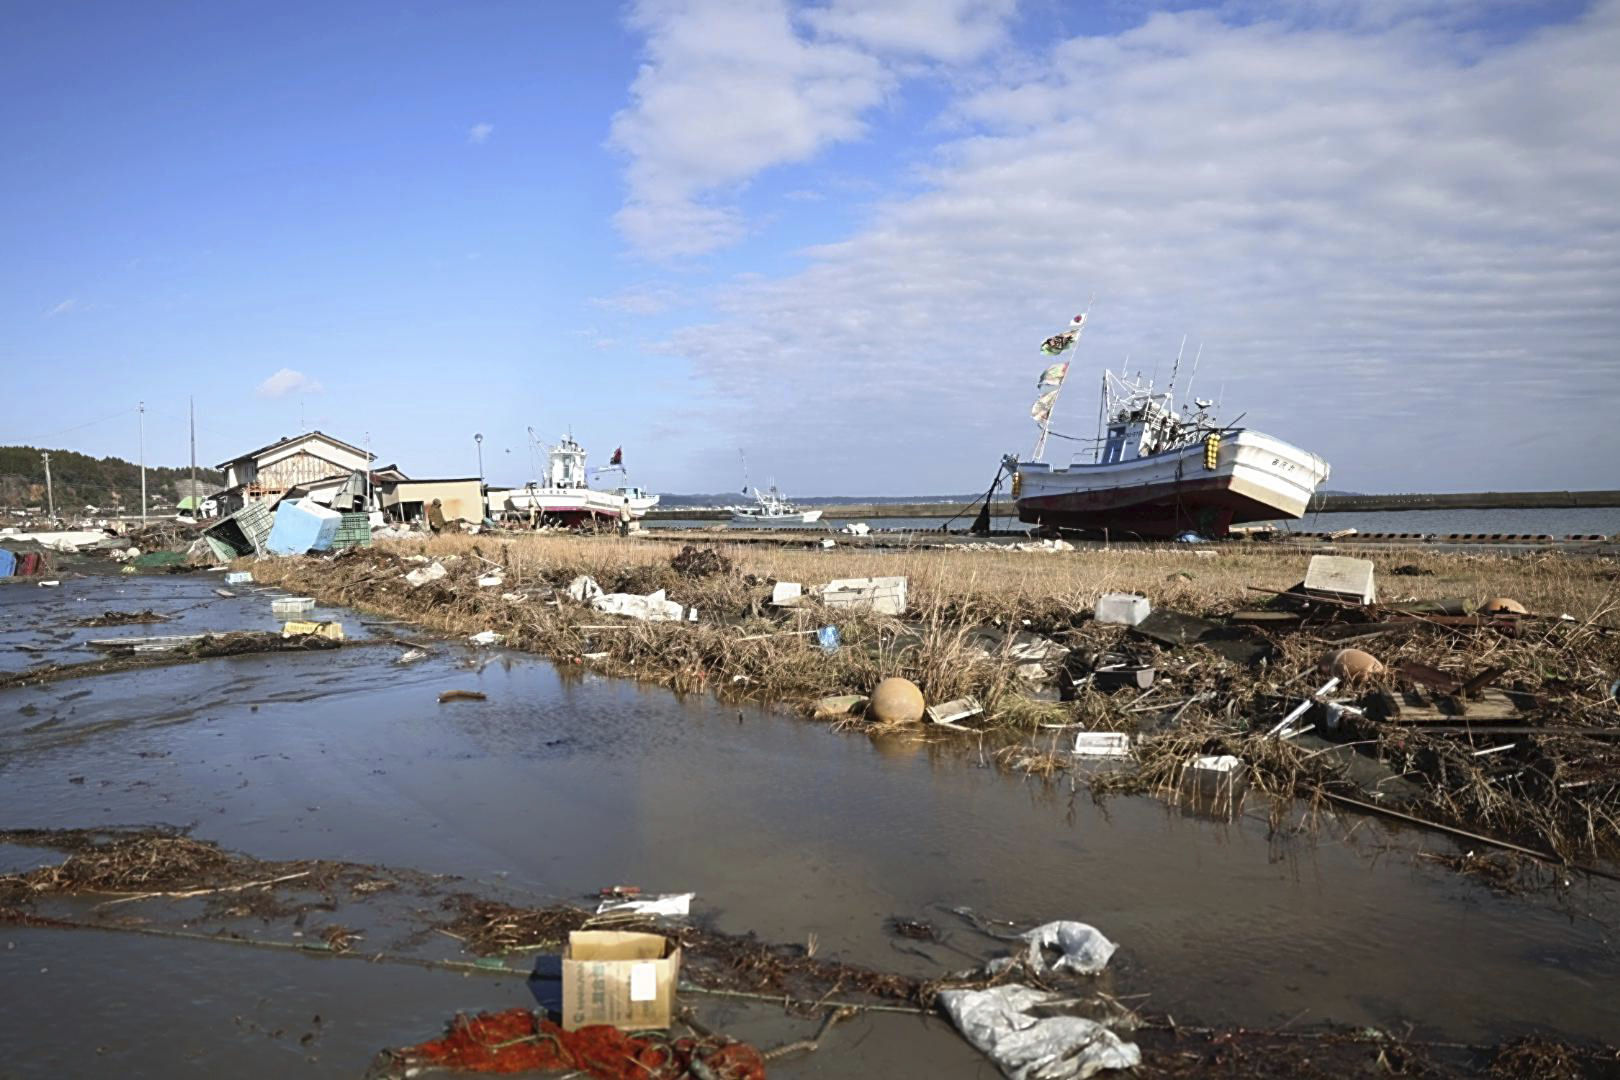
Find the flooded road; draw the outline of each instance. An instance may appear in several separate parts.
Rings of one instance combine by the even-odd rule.
[[[1565,898],[1505,898],[1385,845],[1456,851],[1437,837],[1392,837],[1370,822],[1331,823],[1317,836],[1272,837],[1259,806],[1232,824],[1184,816],[1148,799],[1116,799],[1099,810],[1083,790],[1002,774],[970,752],[856,737],[764,710],[728,707],[509,654],[439,644],[430,659],[399,668],[399,646],[240,657],[0,691],[0,828],[191,825],[195,836],[265,859],[328,858],[454,874],[540,902],[577,901],[611,883],[698,893],[694,911],[720,929],[778,941],[818,940],[820,955],[915,975],[969,966],[962,954],[934,947],[935,963],[896,948],[884,925],[891,916],[921,917],[955,930],[948,908],[962,905],[1020,923],[1070,917],[1093,923],[1122,946],[1107,977],[1112,989],[1189,1023],[1259,1027],[1332,1023],[1405,1030],[1436,1039],[1483,1043],[1532,1029],[1595,1040],[1620,1032],[1620,955],[1607,929],[1620,913],[1614,893],[1576,880]],[[532,1001],[520,978],[489,979],[120,934],[4,927],[0,964],[9,999],[0,1026],[11,1053],[4,1075],[49,1076],[98,1072],[358,1076],[377,1049],[430,1038],[456,1009],[507,1009]],[[218,576],[65,580],[62,589],[0,588],[0,669],[86,658],[85,637],[276,628],[266,592],[209,603]],[[820,1053],[772,1067],[772,1076],[994,1076],[994,1070],[939,1021],[871,1015],[839,1027]],[[766,1044],[809,1035],[762,1008],[701,1002],[711,1025]],[[175,623],[64,632],[65,623],[109,609],[173,611],[199,603]],[[437,703],[445,689],[479,690],[488,700]],[[41,852],[6,848],[7,869],[40,861]],[[981,956],[983,939],[956,932],[951,943]],[[353,637],[363,630],[353,612],[337,613]]]

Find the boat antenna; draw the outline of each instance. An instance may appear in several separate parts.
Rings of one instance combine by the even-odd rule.
[[[1193,385],[1196,377],[1199,361],[1201,357],[1202,347],[1202,342],[1200,342],[1197,350],[1189,379],[1187,390],[1187,400],[1196,402],[1192,392]]]
[[[1179,372],[1179,368],[1187,339],[1185,334],[1183,340],[1177,354],[1177,355],[1167,387],[1167,392],[1173,394],[1176,380]]]

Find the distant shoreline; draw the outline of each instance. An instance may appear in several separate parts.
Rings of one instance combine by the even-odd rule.
[[[1342,494],[1320,495],[1312,500],[1308,513],[1387,511],[1606,508],[1620,507],[1620,490],[1590,490],[1584,491],[1489,492],[1416,494]],[[910,518],[939,516],[942,510],[959,508],[957,504],[937,502],[852,502],[844,503],[816,503],[827,518]],[[730,515],[726,509],[710,507],[656,507],[647,513],[648,520],[726,521]],[[991,503],[992,516],[1015,517],[1018,511],[1010,500],[998,499]]]

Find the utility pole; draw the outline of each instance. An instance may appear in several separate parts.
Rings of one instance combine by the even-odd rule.
[[[188,397],[188,408],[190,424],[190,476],[191,490],[190,494],[193,502],[193,521],[200,520],[200,506],[201,500],[196,478],[195,422],[194,407],[194,397]]]
[[[144,462],[144,402],[138,402],[139,426],[139,457],[141,488],[141,516],[143,524],[147,518],[147,491],[146,474]]]
[[[54,498],[50,468],[50,452],[42,452],[47,489],[49,513],[51,520],[55,520]]]

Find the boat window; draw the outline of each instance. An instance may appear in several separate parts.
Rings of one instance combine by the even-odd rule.
[[[1120,461],[1123,450],[1125,435],[1125,429],[1124,425],[1110,426],[1103,457],[1103,464],[1110,464]]]

